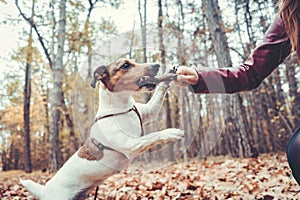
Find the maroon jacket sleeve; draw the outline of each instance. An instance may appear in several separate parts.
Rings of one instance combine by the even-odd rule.
[[[274,21],[266,32],[263,41],[254,50],[244,63],[237,67],[221,68],[215,68],[201,67],[196,69],[200,78],[196,85],[191,86],[191,90],[196,93],[231,93],[249,90],[256,88],[274,69],[278,67],[290,53],[291,48],[289,39],[285,29],[284,24],[280,16],[276,16]]]

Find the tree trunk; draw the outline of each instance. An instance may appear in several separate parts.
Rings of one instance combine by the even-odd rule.
[[[224,25],[221,18],[219,14],[219,9],[218,0],[203,0],[203,6],[205,11],[209,29],[211,36],[212,40],[212,44],[216,55],[217,61],[219,67],[232,67],[232,63],[227,40],[224,29]],[[236,115],[234,115],[235,110],[230,109],[230,106],[226,108],[226,115],[228,118],[224,120],[231,125],[226,127],[228,128],[228,133],[232,133],[230,130],[236,131],[236,138],[232,138],[232,142],[238,145],[234,148],[239,148],[240,150],[234,153],[236,155],[249,157],[248,156],[258,155],[255,149],[249,136],[250,128],[246,125],[248,125],[247,118],[243,117],[240,119],[231,118]],[[238,114],[239,112],[241,116],[246,114],[239,111],[243,109],[242,98],[238,93],[238,95],[225,96],[225,103],[232,103],[233,108],[239,109]],[[231,138],[234,135],[230,135]]]
[[[24,97],[24,111],[23,115],[24,119],[24,125],[25,145],[25,149],[24,153],[25,161],[25,172],[30,173],[32,172],[31,156],[30,153],[31,153],[30,146],[30,107],[31,87],[31,74],[32,54],[32,32],[33,28],[31,23],[30,25],[30,29],[29,33],[28,46],[26,58],[25,76]],[[32,3],[32,8],[31,21],[33,20],[34,12],[35,1],[33,0]]]
[[[171,115],[171,108],[169,100],[169,95],[167,92],[165,99],[166,97],[165,111],[166,109],[166,128],[170,128],[173,127]],[[174,148],[174,144],[171,144],[167,147],[169,148],[168,151],[168,157],[169,161],[175,161]]]
[[[147,61],[147,34],[146,30],[147,16],[147,0],[144,0],[144,11],[142,14],[141,4],[141,0],[138,0],[138,8],[140,20],[141,28],[142,39],[143,49],[143,62],[146,63]]]
[[[53,83],[53,87],[51,97],[50,99],[51,103],[51,110],[50,133],[49,141],[50,145],[50,163],[49,170],[52,172],[58,170],[60,166],[60,152],[59,143],[60,121],[62,105],[62,101],[63,95],[62,91],[63,69],[63,61],[64,49],[65,37],[66,15],[66,0],[61,0],[59,8],[60,12],[59,24],[58,31],[58,43],[56,56],[54,64],[52,69]]]
[[[162,0],[158,0],[158,10],[159,8],[158,15],[158,25],[159,41],[159,47],[161,55],[161,61],[163,68],[164,72],[165,70],[166,65],[165,50],[163,34],[163,24],[162,26],[163,22],[163,15],[162,4]]]
[[[50,122],[49,112],[50,114],[48,105],[49,99],[49,88],[46,87],[44,90],[44,86],[41,86],[41,90],[43,91],[42,94],[43,97],[42,100],[44,107],[45,118],[44,131],[43,142],[48,142],[48,137],[50,134],[50,125],[49,120]]]
[[[219,11],[218,0],[203,0],[203,6],[206,13],[207,23],[208,21],[208,26],[212,39],[212,41],[217,60],[219,67],[232,67],[232,63],[231,58],[229,51],[227,40],[225,33],[223,29],[223,24],[221,18],[218,13],[219,13]]]
[[[84,31],[83,29],[84,37],[84,42],[86,43],[88,51],[87,53],[88,57],[88,77],[92,77],[92,57],[93,53],[92,44],[91,40],[89,36],[90,36],[89,27],[90,29],[90,19],[93,9],[94,11],[95,6],[99,1],[96,0],[96,1],[89,0],[89,6],[88,11],[84,25]],[[76,69],[75,69],[76,71],[78,70]]]
[[[291,117],[293,125],[293,129],[295,129],[299,126],[300,126],[299,120],[300,112],[300,103],[299,99],[300,93],[300,89],[298,89],[296,76],[296,72],[295,67],[297,66],[296,62],[296,58],[297,57],[293,56],[286,62],[286,72],[287,80],[289,87],[289,95],[291,98],[291,113],[292,117]]]
[[[24,154],[25,158],[25,170],[27,173],[31,173],[32,171],[31,161],[30,150],[30,105],[31,85],[31,64],[32,54],[30,51],[27,55],[27,60],[25,72],[25,77],[24,96],[24,111],[23,115],[24,119],[24,125],[25,145],[25,150]],[[30,33],[30,39],[28,40],[32,41],[31,35]],[[30,46],[32,44],[29,44],[29,48]]]

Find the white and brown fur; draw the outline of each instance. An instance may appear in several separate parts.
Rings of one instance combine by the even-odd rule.
[[[107,178],[127,167],[134,157],[144,152],[154,145],[175,141],[183,138],[184,134],[182,130],[172,128],[150,133],[143,136],[141,134],[141,127],[138,115],[134,111],[126,112],[135,105],[142,119],[143,125],[156,118],[159,111],[169,84],[165,82],[159,83],[151,81],[147,84],[147,79],[153,80],[159,70],[159,65],[155,64],[139,64],[132,60],[126,59],[120,59],[107,66],[102,66],[97,68],[94,73],[94,80],[91,86],[95,86],[96,82],[100,81],[99,90],[99,106],[96,117],[125,112],[124,114],[108,117],[98,121],[91,127],[90,136],[96,139],[108,148],[101,151],[90,142],[90,137],[85,143],[63,166],[56,174],[53,178],[48,181],[45,186],[41,185],[30,180],[21,180],[21,182],[30,193],[42,200],[78,200],[85,199],[89,192],[96,186],[100,184]],[[158,85],[151,99],[145,104],[136,103],[132,96],[133,92],[138,91],[150,91],[154,89],[157,83]]]

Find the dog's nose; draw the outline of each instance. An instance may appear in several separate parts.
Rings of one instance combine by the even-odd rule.
[[[157,73],[159,71],[160,65],[158,64],[155,64],[151,65],[152,68],[155,73]]]

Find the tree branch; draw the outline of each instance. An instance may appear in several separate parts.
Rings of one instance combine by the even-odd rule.
[[[20,14],[23,18],[26,21],[30,24],[35,31],[38,37],[38,39],[42,47],[47,59],[49,63],[50,68],[52,69],[53,63],[47,48],[46,47],[45,43],[44,42],[43,38],[37,28],[33,20],[33,19],[28,18],[22,11],[18,3],[18,0],[15,0],[15,4]]]
[[[241,54],[238,50],[232,47],[230,47],[228,48],[235,52],[244,60],[247,58]]]

